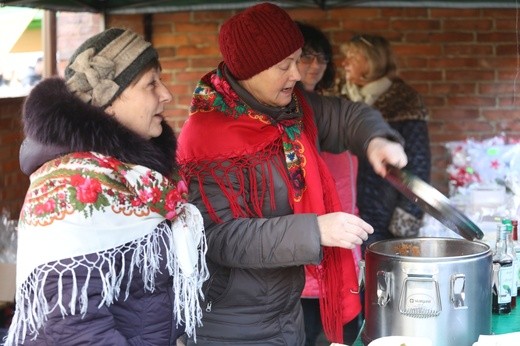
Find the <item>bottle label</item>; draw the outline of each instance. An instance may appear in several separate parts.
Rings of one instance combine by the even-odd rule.
[[[514,276],[513,265],[508,265],[506,266],[501,266],[498,275],[498,303],[500,304],[507,303],[511,303],[512,289],[512,285]]]
[[[515,258],[512,265],[513,269],[512,270],[512,278],[511,295],[512,297],[516,297],[517,296],[518,278],[517,280],[518,274],[518,270],[520,266],[517,259]]]
[[[516,264],[516,277],[517,289],[520,289],[520,246],[516,247],[515,245],[515,250],[517,259]]]

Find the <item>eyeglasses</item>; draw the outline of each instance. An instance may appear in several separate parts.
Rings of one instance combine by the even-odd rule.
[[[316,59],[318,63],[323,65],[329,63],[330,59],[323,54],[321,53],[304,53],[300,58],[299,62],[303,64],[310,64]]]

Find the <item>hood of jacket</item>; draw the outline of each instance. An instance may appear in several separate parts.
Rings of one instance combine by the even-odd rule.
[[[168,177],[177,172],[177,167],[175,158],[177,141],[171,127],[163,120],[162,124],[163,130],[160,136],[149,140],[141,137],[117,121],[114,117],[110,116],[102,109],[83,102],[68,90],[64,80],[60,78],[49,78],[36,85],[26,99],[24,104],[22,117],[25,139],[20,150],[20,167],[25,174],[30,175],[44,163],[59,156],[72,152],[94,151],[106,155],[112,156],[126,163],[142,165],[155,170]]]

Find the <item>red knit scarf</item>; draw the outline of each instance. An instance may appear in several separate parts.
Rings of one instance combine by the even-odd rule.
[[[260,113],[244,104],[218,70],[207,75],[199,82],[192,101],[190,117],[184,126],[178,140],[178,158],[183,175],[188,182],[195,176],[198,180],[201,196],[211,218],[216,222],[221,222],[203,189],[207,177],[217,183],[224,196],[229,202],[234,217],[263,217],[262,208],[265,195],[270,194],[270,208],[275,209],[272,169],[276,169],[284,179],[289,191],[289,202],[295,213],[314,213],[318,215],[342,210],[332,177],[316,148],[317,132],[312,110],[299,92],[295,92],[295,98],[304,115],[302,119],[287,120],[274,126],[265,114]],[[343,324],[358,314],[360,309],[355,268],[351,251],[335,247],[324,247],[324,255],[320,266],[307,266],[320,284],[320,303],[323,326],[327,337],[334,342],[343,342]],[[269,158],[283,154],[286,159],[285,164],[273,166],[273,162],[280,162]],[[352,275],[343,275],[345,269]],[[262,171],[260,175],[255,174],[258,169]],[[346,283],[345,277],[351,278]]]

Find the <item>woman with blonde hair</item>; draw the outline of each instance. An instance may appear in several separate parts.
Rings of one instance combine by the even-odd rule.
[[[408,164],[404,168],[428,182],[430,178],[431,159],[427,121],[428,112],[419,93],[397,76],[397,67],[390,43],[384,37],[376,35],[357,35],[341,47],[345,56],[342,64],[345,71],[346,82],[342,89],[342,94],[352,101],[363,102],[379,110],[388,124],[405,139],[404,148],[408,158]],[[366,159],[360,158],[357,183],[357,203],[361,218],[374,226],[374,233],[369,236],[369,240],[362,245],[363,250],[374,241],[396,237],[410,237],[418,234],[424,212],[414,203],[410,201],[376,173]]]

